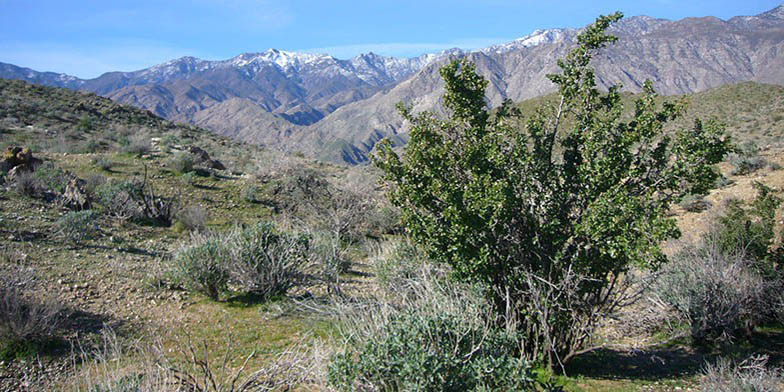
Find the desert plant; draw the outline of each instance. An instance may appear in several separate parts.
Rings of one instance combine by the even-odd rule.
[[[82,211],[70,211],[56,221],[57,233],[65,239],[78,244],[85,240],[94,238],[98,232],[97,220],[101,214],[94,210],[84,210]]]
[[[377,338],[355,346],[346,352],[337,354],[332,358],[329,369],[329,381],[334,386],[343,391],[366,390],[413,391],[468,391],[533,390],[535,384],[529,364],[516,355],[517,337],[491,328],[477,328],[464,324],[462,319],[448,314],[423,315],[414,312],[400,314],[379,330]]]
[[[193,171],[194,170],[195,162],[194,158],[191,153],[185,152],[180,152],[175,155],[169,162],[168,166],[177,173],[182,174]]]
[[[116,182],[118,181],[110,181],[97,186],[96,189],[98,200],[107,214],[124,221],[135,219],[141,215],[141,210],[136,200],[141,192],[141,183],[130,181]]]
[[[685,210],[691,212],[701,212],[706,210],[711,207],[711,203],[706,200],[702,195],[685,195],[678,204]]]
[[[47,162],[38,166],[33,173],[35,177],[45,189],[55,192],[59,194],[63,193],[68,182],[69,178],[68,174],[63,170],[50,162]]]
[[[711,229],[710,235],[722,252],[731,253],[740,250],[749,256],[758,270],[766,275],[775,275],[776,265],[783,260],[782,249],[774,246],[774,241],[778,234],[776,230],[776,212],[781,204],[781,199],[774,195],[772,189],[760,183],[752,184],[758,193],[750,205],[734,199],[729,201],[725,211]]]
[[[257,224],[245,229],[235,229],[228,238],[229,251],[231,255],[231,275],[233,280],[247,292],[265,298],[286,293],[287,290],[301,282],[303,277],[302,268],[308,259],[309,237],[302,235],[290,234],[277,229],[274,224],[265,222]]]
[[[32,172],[26,171],[21,171],[14,176],[13,184],[15,191],[21,195],[31,197],[38,197],[42,191],[43,186],[38,178],[36,178]]]
[[[381,286],[389,291],[397,289],[407,281],[417,278],[421,273],[423,266],[427,261],[425,253],[414,243],[410,239],[406,239],[395,244],[384,254],[374,259],[373,270],[376,277]]]
[[[747,175],[765,167],[768,163],[765,159],[759,156],[759,147],[752,141],[747,141],[740,146],[737,150],[728,156],[730,164],[734,167],[731,172],[732,175]]]
[[[753,328],[766,315],[769,301],[766,297],[771,293],[767,282],[756,272],[751,261],[740,249],[730,253],[723,251],[715,240],[707,238],[697,247],[687,247],[675,256],[673,260],[663,269],[661,277],[654,288],[656,297],[659,303],[664,305],[665,309],[674,311],[677,318],[689,326],[691,336],[695,344],[702,345],[730,341],[741,334],[749,334]]]
[[[34,297],[36,293],[42,292],[37,286],[35,276],[31,270],[10,264],[0,264],[0,358],[7,360],[17,356],[26,354],[38,344],[52,338],[61,320],[59,316],[61,307],[53,301]]]
[[[207,209],[198,205],[192,205],[180,210],[177,214],[177,221],[182,224],[185,229],[189,231],[200,231],[205,229],[206,223],[209,216]]]
[[[259,203],[261,200],[261,188],[256,185],[250,185],[243,189],[243,197],[247,202],[252,203]]]
[[[311,258],[318,267],[322,280],[326,283],[328,292],[334,294],[341,294],[341,274],[346,273],[352,264],[347,254],[348,250],[346,244],[334,233],[327,231],[319,231],[313,234],[313,243],[311,249]]]
[[[703,370],[703,376],[698,388],[704,392],[735,392],[739,391],[758,392],[776,392],[781,391],[781,387],[784,382],[784,373],[779,369],[772,369],[767,367],[768,357],[760,355],[751,357],[739,363],[733,363],[726,359],[719,359],[716,364],[707,364]]]
[[[588,345],[601,315],[611,313],[628,299],[628,273],[632,266],[655,269],[667,261],[660,247],[662,241],[680,235],[674,219],[666,215],[671,205],[687,194],[707,194],[718,175],[712,164],[722,161],[730,146],[721,124],[696,121],[692,127],[664,136],[664,124],[681,116],[685,109],[683,102],[659,104],[651,82],[646,82],[631,119],[624,119],[619,86],[611,86],[608,92],[599,92],[590,62],[594,52],[617,39],[604,33],[622,14],[603,16],[579,34],[576,47],[558,62],[562,73],[548,76],[559,88],[555,106],[546,104],[524,123],[520,112],[507,102],[491,115],[484,94],[488,83],[466,59],[457,60],[440,69],[447,88],[443,100],[449,116],[445,119],[432,112],[415,114],[403,104],[398,106],[404,118],[411,123],[410,140],[401,160],[388,139],[380,144],[375,162],[391,186],[390,197],[403,211],[402,219],[415,241],[423,244],[431,259],[451,265],[456,278],[485,285],[502,324],[512,323],[525,332],[523,352],[550,365],[566,362]]]
[[[145,154],[150,152],[152,148],[151,145],[150,136],[146,133],[142,132],[132,135],[128,140],[127,145],[123,146],[123,152],[134,154],[138,156]]]
[[[100,156],[92,160],[92,163],[97,167],[104,171],[111,171],[115,164],[112,160],[104,156]]]
[[[184,183],[188,185],[193,186],[196,184],[197,177],[198,177],[196,173],[192,171],[190,171],[183,174],[182,175],[182,179]]]
[[[202,293],[214,300],[218,300],[223,293],[227,291],[230,274],[230,251],[227,246],[227,238],[213,233],[192,233],[190,243],[178,250],[174,256],[173,271],[175,277],[186,289]]]

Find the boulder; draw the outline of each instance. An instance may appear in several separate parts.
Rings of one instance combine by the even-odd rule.
[[[226,168],[220,161],[211,159],[208,153],[204,150],[200,148],[195,146],[191,146],[188,150],[189,153],[194,156],[196,163],[213,169],[220,170],[225,170]]]

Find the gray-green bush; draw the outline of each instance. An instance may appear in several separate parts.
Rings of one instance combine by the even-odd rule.
[[[530,364],[515,354],[519,351],[517,337],[492,328],[478,328],[451,314],[441,314],[425,315],[413,311],[401,313],[392,319],[378,331],[379,336],[375,339],[358,345],[343,353],[338,353],[332,358],[329,370],[329,382],[341,391],[369,390],[404,391],[510,391],[533,390],[535,384]]]
[[[230,256],[225,237],[212,233],[193,233],[191,237],[190,243],[179,250],[174,258],[173,271],[177,281],[189,290],[201,293],[214,300],[220,299],[222,294],[226,292],[228,287],[230,271]]]
[[[55,333],[61,321],[60,314],[61,307],[55,302],[49,299],[35,296],[45,291],[36,284],[35,275],[31,270],[11,264],[0,264],[0,357],[12,357],[29,348],[36,343],[51,338]]]
[[[699,385],[700,391],[707,392],[779,392],[784,381],[784,373],[779,369],[767,367],[768,356],[753,356],[739,363],[734,363],[725,359],[721,359],[714,364],[707,364],[703,371],[702,378]]]
[[[100,217],[100,213],[94,210],[85,210],[81,211],[70,211],[56,221],[57,233],[65,239],[75,243],[79,243],[85,240],[92,239],[98,234],[99,227],[96,220]]]
[[[192,234],[190,243],[178,251],[174,259],[174,273],[178,281],[188,289],[202,293],[217,301],[228,289],[230,284],[245,292],[266,298],[285,293],[289,289],[303,280],[302,266],[308,261],[309,237],[280,231],[273,223],[260,223],[247,228],[237,228],[227,233],[210,233]]]

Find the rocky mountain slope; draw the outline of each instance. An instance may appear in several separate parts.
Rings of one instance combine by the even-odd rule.
[[[576,29],[539,30],[512,42],[469,52],[453,50],[406,60],[367,54],[343,61],[330,56],[270,50],[262,53],[247,53],[225,61],[209,61],[186,57],[140,71],[108,73],[92,80],[81,80],[63,75],[37,72],[0,63],[0,77],[23,79],[44,84],[92,91],[118,101],[147,109],[172,121],[189,122],[244,141],[308,153],[327,160],[357,163],[367,161],[369,153],[381,138],[397,135],[399,140],[405,141],[405,129],[394,107],[400,100],[412,105],[415,111],[438,109],[443,86],[437,70],[451,58],[467,55],[490,82],[487,93],[490,105],[499,105],[505,98],[517,101],[550,93],[554,88],[545,75],[558,71],[555,59],[563,56],[574,43]],[[759,15],[735,17],[725,21],[714,17],[691,18],[675,21],[640,16],[624,19],[612,29],[620,40],[597,56],[596,65],[599,83],[604,87],[621,82],[627,91],[638,92],[646,78],[652,80],[657,90],[668,95],[696,92],[744,80],[784,85],[784,5]]]

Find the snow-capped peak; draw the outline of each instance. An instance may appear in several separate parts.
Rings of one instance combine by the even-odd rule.
[[[569,29],[548,29],[546,30],[535,30],[532,33],[508,43],[487,47],[479,51],[486,52],[505,53],[516,49],[527,48],[549,43],[561,42],[567,38],[572,31]]]
[[[273,63],[284,69],[292,67],[297,67],[306,64],[331,59],[331,56],[324,54],[316,54],[297,52],[292,52],[275,49],[273,48],[261,53],[248,53],[242,54],[230,60],[232,65],[242,67],[252,63],[260,62],[269,63]]]

